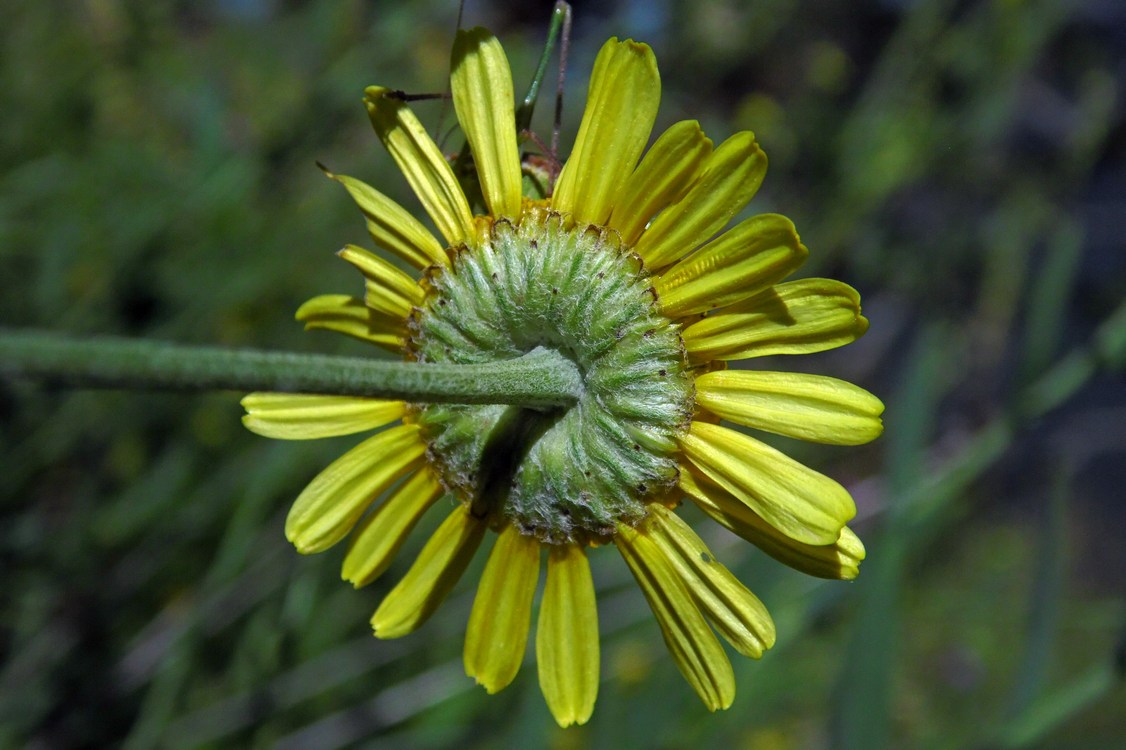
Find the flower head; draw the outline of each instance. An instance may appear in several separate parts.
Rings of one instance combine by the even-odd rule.
[[[615,544],[652,607],[673,658],[709,709],[726,708],[734,698],[734,676],[716,631],[742,654],[757,658],[775,642],[774,624],[762,603],[725,568],[674,510],[686,496],[712,518],[784,563],[818,577],[855,577],[865,549],[846,525],[856,509],[842,486],[722,421],[799,439],[838,444],[862,444],[881,433],[881,402],[852,384],[814,375],[726,369],[728,360],[825,350],[855,340],[867,329],[855,290],[821,278],[782,282],[808,255],[789,219],[761,214],[724,229],[755,195],[768,164],[752,133],[737,133],[715,148],[693,120],[672,125],[646,150],[658,107],[660,86],[654,54],[646,44],[610,39],[597,56],[577,141],[553,186],[520,154],[509,65],[498,40],[482,28],[458,33],[450,76],[454,106],[473,160],[467,188],[400,96],[381,86],[366,89],[365,101],[374,129],[422,203],[441,239],[389,198],[354,178],[332,174],[359,205],[375,245],[420,271],[418,281],[377,255],[351,245],[339,253],[367,279],[364,298],[330,294],[309,300],[297,313],[307,327],[339,331],[421,362],[475,363],[515,358],[537,347],[552,347],[573,361],[583,375],[584,393],[572,408],[552,412],[500,405],[415,404],[366,398],[258,393],[244,398],[247,427],[270,437],[304,439],[380,430],[327,467],[299,496],[288,517],[286,535],[305,554],[324,550],[351,535],[342,576],[360,587],[382,575],[420,517],[444,495],[454,499],[447,516],[371,619],[376,637],[393,638],[412,632],[436,610],[490,530],[496,537],[477,591],[465,639],[465,669],[491,693],[508,685],[523,659],[543,552],[547,568],[536,633],[539,680],[548,705],[560,725],[586,722],[596,699],[599,657],[597,615],[587,551]],[[475,215],[468,195],[478,196],[486,211]]]

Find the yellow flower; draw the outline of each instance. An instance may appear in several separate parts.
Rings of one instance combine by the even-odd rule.
[[[393,638],[412,632],[439,607],[490,529],[498,533],[480,582],[465,636],[465,670],[491,693],[509,685],[523,660],[543,550],[548,564],[535,637],[540,686],[559,725],[586,722],[593,709],[600,677],[597,615],[587,549],[614,543],[646,596],[677,665],[710,710],[728,707],[735,696],[733,672],[715,631],[741,653],[757,659],[776,639],[766,607],[721,564],[673,510],[685,495],[715,520],[790,566],[819,577],[855,578],[865,548],[846,525],[856,509],[842,486],[721,421],[819,443],[860,444],[880,434],[882,403],[854,385],[814,375],[724,369],[728,360],[820,351],[852,342],[867,329],[855,290],[840,282],[818,279],[782,282],[807,256],[790,220],[761,214],[722,231],[753,197],[766,172],[766,158],[750,132],[737,133],[715,148],[693,120],[672,125],[646,152],[661,90],[654,54],[646,44],[610,39],[598,54],[576,143],[551,192],[538,170],[522,165],[509,64],[497,39],[481,28],[459,33],[453,50],[451,84],[456,114],[471,148],[473,170],[455,171],[403,100],[388,88],[369,87],[364,98],[374,128],[442,236],[440,241],[403,208],[359,180],[334,174],[361,208],[374,244],[423,272],[417,281],[386,260],[353,245],[339,253],[367,279],[364,298],[328,294],[308,301],[297,314],[307,327],[340,331],[421,362],[471,363],[516,357],[539,345],[555,348],[577,363],[587,389],[578,403],[561,414],[496,405],[411,404],[366,398],[258,393],[244,398],[246,427],[267,437],[305,439],[383,429],[339,458],[307,485],[289,513],[286,534],[302,554],[323,551],[351,534],[342,574],[358,588],[381,576],[421,516],[445,494],[454,498],[451,512],[371,618],[376,637]],[[474,216],[466,187],[483,202],[486,213]]]

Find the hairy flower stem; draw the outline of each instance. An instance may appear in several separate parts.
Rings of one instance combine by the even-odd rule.
[[[583,392],[582,376],[574,363],[557,352],[539,347],[518,358],[481,364],[424,364],[308,354],[225,349],[121,338],[80,339],[39,331],[0,330],[0,373],[17,377],[47,380],[74,386],[136,389],[276,391],[375,397],[428,403],[507,404],[542,409],[573,405]]]

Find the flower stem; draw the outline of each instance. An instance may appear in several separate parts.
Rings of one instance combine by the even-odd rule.
[[[518,358],[483,364],[425,364],[322,355],[202,347],[135,339],[109,338],[80,339],[42,331],[20,331],[0,329],[0,373],[18,377],[40,379],[81,387],[102,387],[135,389],[276,391],[378,397],[419,402],[479,404],[491,403],[543,408],[572,405],[583,392],[582,376],[575,364],[558,352],[539,347]]]
[[[548,64],[561,30],[564,35],[564,46],[567,46],[572,10],[568,3],[557,1],[554,6],[547,36],[537,68],[524,99],[522,103],[516,111],[516,122],[517,132],[520,133],[530,128],[535,105],[538,98],[540,87],[547,71]],[[563,58],[560,67],[562,68],[566,62]]]

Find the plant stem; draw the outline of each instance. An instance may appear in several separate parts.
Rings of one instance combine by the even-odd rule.
[[[571,11],[570,5],[565,2],[556,2],[554,6],[547,36],[536,71],[523,101],[516,111],[516,125],[518,133],[529,129],[536,102],[538,98],[540,87],[546,74],[548,63],[561,30],[569,26]],[[569,32],[564,30],[565,35]]]
[[[426,364],[297,353],[238,350],[109,337],[82,339],[47,332],[0,329],[0,373],[17,377],[47,380],[79,387],[102,387],[135,389],[275,391],[377,397],[420,402],[477,404],[492,403],[544,408],[572,405],[583,392],[582,376],[574,363],[557,352],[539,347],[518,358],[482,364]]]

